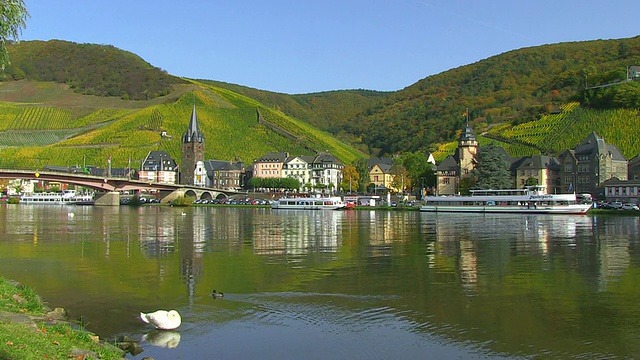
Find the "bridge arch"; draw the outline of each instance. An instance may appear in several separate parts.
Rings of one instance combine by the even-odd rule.
[[[197,193],[194,190],[190,189],[185,189],[184,192],[184,196],[186,197],[190,197],[196,199],[198,199],[199,198]]]

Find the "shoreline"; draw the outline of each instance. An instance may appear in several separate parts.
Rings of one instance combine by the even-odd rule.
[[[102,340],[96,335],[88,331],[77,322],[68,319],[66,312],[63,308],[50,309],[38,294],[31,288],[13,280],[7,279],[0,275],[0,341],[0,358],[13,359],[36,358],[113,359],[124,359],[126,352],[115,344]]]

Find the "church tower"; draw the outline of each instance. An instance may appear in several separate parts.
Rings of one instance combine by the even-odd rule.
[[[190,121],[187,131],[183,134],[182,139],[180,178],[180,184],[187,185],[194,185],[194,173],[197,162],[204,161],[205,145],[205,138],[199,128],[195,105],[194,104]]]
[[[469,125],[468,120],[468,109],[466,113],[467,117],[467,123],[458,140],[458,146],[457,150],[459,169],[459,178],[464,178],[470,176],[470,172],[475,168],[476,160],[476,156],[478,152],[478,142],[475,134]]]

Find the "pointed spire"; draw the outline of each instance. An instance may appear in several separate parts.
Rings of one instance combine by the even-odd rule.
[[[189,125],[187,130],[183,136],[183,143],[190,142],[204,142],[204,137],[199,127],[196,111],[196,107],[194,102],[191,118]]]

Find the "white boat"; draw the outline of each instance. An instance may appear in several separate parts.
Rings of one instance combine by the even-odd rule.
[[[79,193],[74,190],[65,190],[61,192],[50,192],[36,193],[21,196],[20,203],[27,204],[42,204],[61,205],[70,204],[68,205],[77,204],[92,204],[94,201],[93,195]]]
[[[470,196],[428,196],[423,199],[424,203],[419,210],[423,212],[494,213],[528,213],[551,214],[585,214],[591,207],[592,203],[582,201],[574,194],[547,194],[542,186],[532,186],[524,189],[494,190],[470,190]]]
[[[270,204],[272,209],[283,209],[306,210],[337,210],[346,207],[346,203],[344,203],[340,197],[294,197],[290,198],[282,198]]]

